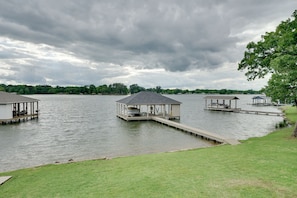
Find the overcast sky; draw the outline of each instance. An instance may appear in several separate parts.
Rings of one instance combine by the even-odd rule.
[[[251,89],[258,90],[266,84],[267,79],[248,82],[243,72],[237,71],[238,63],[243,57],[246,44],[251,41],[258,41],[266,31],[273,31],[280,22],[289,18],[297,7],[297,0],[187,0],[183,1],[177,0],[83,0],[0,0],[0,83],[9,84],[35,84],[60,85],[97,85],[117,83],[123,83],[128,86],[132,84],[137,84],[146,88],[154,87],[192,89],[200,88],[215,89]]]

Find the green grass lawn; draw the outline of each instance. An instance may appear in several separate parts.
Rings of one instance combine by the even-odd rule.
[[[282,109],[284,110],[285,114],[289,121],[293,124],[296,122],[297,118],[297,109],[296,107],[288,106],[284,106]]]
[[[207,148],[184,151],[117,158],[109,160],[94,160],[56,165],[49,165],[4,173],[0,173],[0,175],[9,175],[13,176],[8,182],[0,186],[0,197],[297,197],[297,139],[291,137],[292,128],[284,128],[260,138],[252,138],[234,146],[228,145],[223,145]],[[295,108],[285,108],[289,119],[297,120],[297,112]]]

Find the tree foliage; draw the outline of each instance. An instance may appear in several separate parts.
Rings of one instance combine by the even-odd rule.
[[[132,94],[137,93],[141,91],[145,91],[145,88],[140,86],[137,84],[134,84],[130,85],[130,93]]]
[[[279,100],[282,102],[294,102],[297,106],[297,9],[292,13],[292,17],[280,23],[274,32],[267,32],[258,43],[251,42],[247,45],[247,49],[244,54],[244,57],[238,65],[238,70],[246,70],[245,74],[248,80],[253,80],[257,78],[262,78],[271,72],[271,76],[266,87],[262,90],[274,100]],[[297,136],[297,127],[295,128],[296,133],[295,136]]]
[[[34,86],[28,85],[10,85],[0,84],[0,91],[13,92],[20,94],[86,94],[93,95],[97,94],[106,95],[127,95],[128,93],[132,94],[137,93],[141,91],[150,91],[159,93],[164,94],[220,94],[258,94],[262,91],[248,90],[241,90],[219,89],[221,90],[213,89],[199,89],[191,90],[185,89],[187,90],[179,89],[162,89],[161,86],[157,86],[154,88],[147,88],[147,89],[136,84],[132,84],[129,88],[125,85],[121,83],[114,83],[110,85],[105,85],[107,84],[97,86],[93,85],[77,86],[68,86],[64,87],[60,86],[53,87],[49,85],[38,85]]]
[[[251,42],[247,45],[247,49],[242,60],[239,64],[238,70],[248,70],[245,74],[248,80],[253,80],[257,78],[262,78],[269,73],[272,74],[267,86],[265,87],[264,92],[275,100],[280,99],[283,103],[286,100],[291,100],[297,103],[296,97],[297,91],[297,10],[293,13],[292,17],[281,23],[274,32],[266,33],[258,43]]]

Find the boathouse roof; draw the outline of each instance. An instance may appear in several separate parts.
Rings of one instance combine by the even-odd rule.
[[[239,100],[239,98],[235,96],[207,96],[203,98],[206,99],[214,99],[229,100]]]
[[[35,99],[19,95],[18,95],[14,93],[9,93],[1,91],[0,92],[0,104],[8,104],[19,103],[36,102],[40,100],[36,99]]]
[[[181,104],[181,102],[175,100],[157,93],[148,91],[144,91],[137,93],[122,99],[115,102],[122,103],[128,105],[138,105],[153,104],[157,105],[166,104]]]
[[[264,96],[255,96],[251,99],[266,99],[268,97]]]

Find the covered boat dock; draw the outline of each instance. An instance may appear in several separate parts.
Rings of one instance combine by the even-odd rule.
[[[237,107],[237,100],[239,100],[239,98],[235,96],[208,96],[204,97],[205,101],[205,108],[206,110],[219,111],[236,112],[240,112],[241,109]]]
[[[172,99],[153,92],[144,91],[127,97],[120,100],[116,101],[117,109],[117,117],[127,121],[134,121],[149,120],[157,122],[161,124],[169,126],[202,138],[202,139],[211,140],[217,143],[224,143],[234,145],[241,143],[234,139],[227,139],[216,134],[206,131],[185,125],[171,120],[176,119],[180,119],[180,106],[181,102]]]
[[[271,98],[264,96],[256,96],[252,98],[252,105],[261,106],[270,106],[272,105],[271,100]]]
[[[151,117],[160,117],[168,119],[180,119],[180,108],[181,102],[175,100],[154,92],[144,91],[129,96],[120,100],[116,101],[116,106],[117,116],[127,121],[140,120],[151,120]]]
[[[38,105],[39,100],[36,99],[23,96],[12,93],[8,93],[6,92],[0,91],[0,124],[5,124],[19,122],[37,118],[39,114]]]

